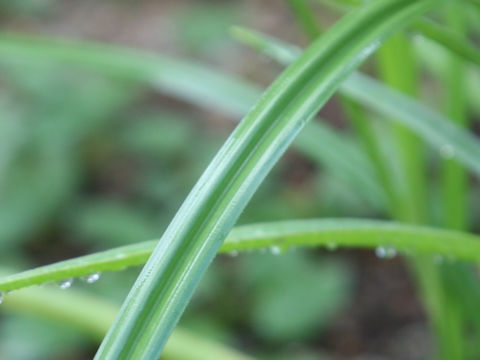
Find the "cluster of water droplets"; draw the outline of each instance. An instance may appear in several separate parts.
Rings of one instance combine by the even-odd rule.
[[[83,278],[84,281],[89,284],[92,284],[96,282],[100,279],[101,275],[101,273],[98,272],[90,274]],[[66,290],[72,287],[72,286],[74,282],[74,278],[68,278],[59,282],[59,286],[61,290]]]
[[[455,156],[455,149],[452,145],[448,144],[447,144],[440,146],[440,155],[443,159],[448,160],[453,159]]]
[[[274,255],[280,255],[283,251],[281,247],[277,246],[271,246],[269,249],[271,254]]]
[[[296,248],[292,247],[284,247],[277,245],[271,245],[273,246],[266,247],[262,247],[255,250],[256,251],[261,254],[265,254],[269,253],[273,255],[280,255],[284,253],[288,250],[293,250]],[[237,250],[232,250],[227,253],[228,256],[232,257],[236,257],[241,253]],[[250,253],[254,251],[254,250],[249,249],[245,252]]]
[[[258,248],[256,251],[261,254],[265,254],[269,253],[273,255],[280,255],[290,251],[295,251],[297,247],[283,244],[281,245],[270,245],[272,246]],[[325,248],[329,251],[333,251],[337,250],[339,246],[336,240],[330,240],[325,244]],[[231,250],[226,254],[232,257],[235,257],[239,255],[239,251],[235,250]],[[245,252],[253,252],[254,250],[249,249]]]
[[[375,249],[375,253],[378,258],[383,259],[392,259],[396,257],[397,255],[397,251],[394,246],[386,245],[384,246],[380,246]]]
[[[239,251],[235,250],[231,250],[233,251],[228,252],[228,255],[231,257],[237,257],[239,255]]]
[[[455,263],[457,259],[452,255],[446,255],[439,253],[433,255],[433,262],[437,265],[450,265]]]
[[[376,256],[381,259],[391,259],[395,258],[398,254],[397,250],[394,246],[390,245],[384,245],[376,248],[375,251]],[[455,263],[456,259],[453,255],[445,255],[441,253],[435,253],[431,258],[436,265],[440,265],[451,264]],[[415,253],[413,250],[406,250],[403,252],[407,255],[411,255]]]
[[[338,245],[336,241],[332,240],[331,240],[326,243],[326,249],[329,251],[334,251],[338,249]]]
[[[98,272],[87,275],[85,278],[82,279],[87,283],[92,284],[96,282],[100,279],[101,275],[102,274]],[[74,281],[74,278],[68,278],[59,282],[59,285],[60,289],[65,290],[69,289],[73,285]]]
[[[84,281],[89,284],[92,284],[96,282],[100,279],[101,275],[101,273],[100,272],[96,272],[91,274],[90,274],[83,278]],[[72,286],[74,282],[74,278],[68,278],[59,282],[58,285],[61,290],[66,290],[72,287]],[[0,305],[3,303],[4,299],[4,293],[0,292]]]
[[[442,265],[445,261],[445,259],[443,255],[441,254],[436,254],[433,256],[433,260],[436,265]]]

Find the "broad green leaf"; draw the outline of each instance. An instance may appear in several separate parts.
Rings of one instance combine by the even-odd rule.
[[[205,171],[165,232],[128,295],[120,312],[97,353],[94,359],[152,359],[157,358],[193,293],[202,275],[214,257],[227,234],[261,182],[298,133],[335,91],[346,76],[377,48],[384,39],[405,25],[414,18],[436,5],[436,1],[387,0],[379,2],[374,2],[347,16],[339,22],[300,56],[269,88],[232,134]]]
[[[308,220],[294,220],[238,226],[231,231],[220,249],[221,254],[265,249],[280,253],[294,247],[321,247],[329,249],[346,248],[361,248],[372,249],[383,246],[392,246],[400,253],[406,254],[440,256],[449,259],[470,262],[480,262],[480,236],[457,231],[378,220],[348,219],[312,219]],[[49,282],[55,282],[70,278],[87,276],[93,273],[118,270],[144,264],[153,251],[157,241],[153,240],[121,247],[60,262],[4,277],[0,279],[0,291],[4,292]]]
[[[407,127],[438,149],[440,155],[449,158],[454,158],[475,173],[480,176],[480,143],[475,136],[460,127],[443,115],[414,99],[395,90],[368,76],[355,71],[341,84],[340,93],[384,115],[386,120],[398,122]],[[289,63],[299,56],[300,50],[258,33],[236,27],[234,34],[238,39],[284,64]]]

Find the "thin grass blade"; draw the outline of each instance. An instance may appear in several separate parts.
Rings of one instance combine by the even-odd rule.
[[[380,2],[374,2],[347,16],[317,41],[275,81],[226,142],[193,189],[162,237],[130,292],[118,316],[94,359],[157,359],[190,298],[202,275],[212,260],[243,209],[263,179],[297,134],[334,92],[347,75],[378,47],[383,39],[435,5],[436,1],[389,0]]]
[[[260,87],[230,75],[217,72],[198,64],[155,54],[130,50],[117,47],[64,39],[48,39],[37,36],[0,33],[0,59],[5,62],[27,65],[36,62],[56,63],[60,66],[75,66],[93,71],[104,76],[113,76],[128,80],[149,84],[161,92],[184,100],[196,105],[208,108],[212,107],[236,118],[244,115],[261,95]],[[343,137],[339,136],[325,124],[314,122],[308,124],[308,130],[304,131],[294,142],[294,147],[321,166],[331,171],[345,183],[355,189],[372,208],[381,209],[385,207],[385,196],[375,177],[368,159],[362,150],[347,143]],[[315,143],[329,142],[328,147],[311,146]],[[336,159],[335,163],[332,159],[332,154]],[[203,84],[210,84],[206,88]],[[355,158],[350,156],[355,153]]]
[[[462,36],[448,28],[446,28],[430,20],[422,20],[417,22],[413,26],[413,28],[418,31],[424,36],[441,45],[464,60],[472,63],[480,67],[480,49],[471,43]]]
[[[474,135],[466,131],[445,116],[412,98],[397,91],[368,76],[355,71],[343,82],[339,90],[344,95],[384,115],[386,120],[396,121],[412,130],[437,149],[439,154],[450,158],[454,158],[475,173],[480,176],[480,142]],[[284,64],[289,62],[298,57],[300,50],[290,45],[284,45],[279,41],[250,30],[236,28],[234,34],[238,39]]]
[[[390,246],[400,253],[410,255],[425,255],[435,258],[443,257],[452,261],[480,263],[480,236],[458,231],[415,225],[410,225],[391,221],[356,219],[323,219],[291,220],[278,222],[244,225],[234,228],[227,237],[219,252],[226,254],[234,252],[248,252],[253,250],[270,249],[285,251],[292,248],[311,247],[322,247],[328,249],[353,248],[374,249],[384,246]],[[92,273],[117,270],[144,264],[154,249],[158,241],[152,240],[113,249],[60,262],[7,276],[0,279],[0,292],[6,292],[30,286],[59,281],[66,278],[83,277]]]

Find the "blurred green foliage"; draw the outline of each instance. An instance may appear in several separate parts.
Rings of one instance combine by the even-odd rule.
[[[228,35],[229,28],[238,21],[240,15],[238,6],[233,3],[222,2],[212,4],[208,3],[204,3],[196,5],[191,5],[183,9],[178,13],[177,26],[180,47],[185,49],[196,55],[205,56],[215,58],[219,51],[230,43]]]
[[[14,269],[22,269],[112,247],[160,237],[191,187],[234,126],[230,118],[157,93],[152,88],[125,80],[106,78],[66,65],[54,66],[44,62],[27,66],[19,61],[0,64],[0,262]],[[266,359],[325,359],[337,357],[326,348],[325,338],[339,314],[351,308],[351,301],[360,282],[355,262],[336,254],[296,250],[276,256],[270,253],[254,253],[235,257],[219,256],[209,270],[182,320],[182,325],[200,334],[237,347]],[[293,149],[279,163],[252,200],[238,222],[245,223],[294,218],[352,216],[387,216],[374,199],[367,203],[359,179],[340,179],[334,166],[322,167]],[[255,64],[234,62],[238,51],[228,37],[228,29],[249,15],[240,3],[203,1],[165,4],[165,14],[157,17],[171,25],[166,36],[174,52],[212,63],[217,67],[231,67],[263,82],[271,76]],[[89,359],[98,345],[84,335],[64,325],[38,318],[0,313],[0,360]],[[13,29],[22,28],[22,21],[32,21],[32,28],[45,21],[50,33],[62,35],[62,26],[55,27],[54,15],[66,10],[52,0],[0,1],[1,18]],[[449,54],[424,39],[413,38],[416,53],[426,69],[422,85],[430,102],[440,102],[434,78],[446,73]],[[89,285],[77,280],[74,285],[120,303],[136,277],[139,269],[130,269],[119,273],[103,274],[99,284]],[[400,173],[399,164],[391,161],[393,137],[380,115],[368,115],[381,155],[394,179]],[[465,318],[474,313],[478,287],[474,281],[462,286],[453,276],[442,290],[453,299],[457,293],[465,300]],[[429,181],[426,197],[430,223],[443,224],[439,182]],[[359,141],[343,131],[347,128],[337,103],[325,112],[343,141],[352,144],[351,153],[360,152]],[[470,111],[478,117],[479,73],[468,66],[467,82]],[[280,13],[277,19],[266,18],[265,28],[290,29],[290,14]],[[478,185],[475,181],[471,190],[472,219],[478,219]],[[437,160],[430,154],[424,165],[430,177],[439,177]],[[480,33],[477,12],[468,12],[468,22],[476,39]],[[472,268],[457,267],[467,280],[474,280]],[[229,114],[243,112],[245,101],[238,101]],[[337,6],[335,12],[323,16],[334,19],[339,12],[338,1],[326,1]],[[102,5],[119,6],[125,3],[111,1]],[[149,26],[139,17],[138,26]],[[359,3],[351,0],[341,2],[348,5]],[[244,94],[241,85],[237,93]],[[312,136],[312,148],[317,144]]]
[[[253,297],[252,302],[251,319],[253,326],[259,334],[268,339],[279,343],[306,340],[316,337],[336,314],[341,309],[346,305],[351,295],[352,288],[351,283],[352,275],[345,263],[317,258],[313,258],[302,252],[295,252],[279,256],[257,255],[248,257],[243,265],[248,291]]]
[[[111,247],[159,237],[190,188],[216,151],[231,128],[228,122],[220,127],[210,123],[205,115],[184,104],[156,98],[150,90],[131,83],[98,77],[86,71],[42,64],[27,67],[10,63],[0,66],[0,260],[14,268],[24,268]],[[318,337],[317,332],[325,328],[338,311],[347,305],[352,289],[353,275],[343,262],[295,252],[278,257],[268,254],[252,254],[233,259],[220,258],[208,273],[190,310],[182,321],[186,326],[231,343],[248,328],[246,336],[265,346],[265,355],[281,356],[282,350],[267,350],[280,341],[307,342]],[[309,167],[308,162],[296,153],[291,160],[280,164],[271,178],[267,181],[243,216],[241,222],[249,222],[312,216],[356,206],[348,196],[339,202],[336,193],[319,184],[337,185],[330,175],[308,170],[303,176],[309,187],[291,180],[288,174],[296,169],[299,161]],[[0,322],[0,358],[24,360],[62,358],[84,351],[86,357],[95,346],[80,334],[50,322],[26,317],[2,316]],[[189,8],[177,15],[181,47],[199,55],[210,53],[226,39],[226,30],[239,15],[234,7],[208,5]],[[130,270],[122,274],[104,274],[99,286],[88,286],[90,290],[120,302],[139,270]],[[8,5],[9,11],[34,14],[42,5],[31,3],[20,9]]]

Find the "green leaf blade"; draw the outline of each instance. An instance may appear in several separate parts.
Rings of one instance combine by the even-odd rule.
[[[83,291],[75,289],[64,291],[57,289],[31,288],[9,294],[8,299],[2,306],[2,312],[9,313],[29,314],[36,317],[44,318],[57,323],[66,325],[80,331],[97,343],[101,341],[119,310],[119,306],[116,304]],[[222,344],[200,336],[186,329],[176,328],[165,347],[164,356],[168,359],[201,360],[219,359],[232,360],[252,360],[252,358]],[[1,268],[0,271],[3,275],[7,269]]]
[[[206,170],[170,224],[128,295],[116,320],[97,353],[95,359],[153,359],[157,358],[190,298],[201,276],[213,259],[223,240],[260,183],[303,126],[329,98],[348,74],[379,46],[381,40],[410,21],[416,15],[423,13],[437,2],[430,1],[391,0],[373,3],[346,17],[315,43],[275,81],[230,137]]]
[[[477,47],[470,43],[462,36],[454,31],[443,27],[430,20],[423,20],[416,22],[412,27],[423,35],[428,38],[443,46],[450,51],[466,61],[474,64],[480,67],[480,51]]]
[[[407,127],[420,136],[438,150],[440,154],[454,158],[475,173],[480,176],[480,143],[477,137],[457,125],[447,117],[410,97],[403,94],[360,72],[353,72],[342,84],[339,90],[340,93],[385,116],[385,120],[398,122]],[[298,57],[300,50],[254,31],[242,29],[234,32],[239,40],[259,50],[283,64],[287,64],[292,59]]]
[[[109,45],[105,45],[69,39],[55,39],[6,33],[0,33],[0,60],[27,66],[33,62],[45,62],[59,66],[66,65],[88,70],[101,75],[142,83],[153,87],[161,93],[173,96],[198,106],[207,107],[214,105],[220,111],[235,118],[242,116],[250,109],[261,94],[260,87],[227,74],[222,74],[194,63],[155,54],[140,52]],[[366,156],[359,160],[343,157],[342,161],[325,161],[333,151],[337,158],[352,152],[349,145],[326,126],[312,121],[292,145],[321,166],[334,171],[344,182],[357,190],[359,185],[365,185],[370,191],[357,191],[374,209],[383,207],[382,191],[371,171],[355,164],[356,161],[367,162]],[[324,147],[312,146],[313,136],[318,136],[317,140],[323,142],[328,140],[330,145]],[[288,62],[293,62],[292,53],[288,51]],[[358,147],[355,151],[359,158],[363,155]]]
[[[480,263],[480,236],[458,231],[415,225],[411,225],[390,221],[341,218],[343,219],[309,219],[244,225],[234,228],[229,234],[221,248],[220,253],[240,252],[273,248],[284,250],[296,247],[321,247],[329,249],[336,248],[353,248],[374,249],[380,246],[391,245],[401,253],[412,255],[442,256],[457,261]],[[126,267],[144,264],[154,249],[157,241],[146,241],[68,260],[0,278],[0,292],[7,292],[29,286],[57,281],[69,277],[81,277],[94,272],[107,271],[115,271]]]

